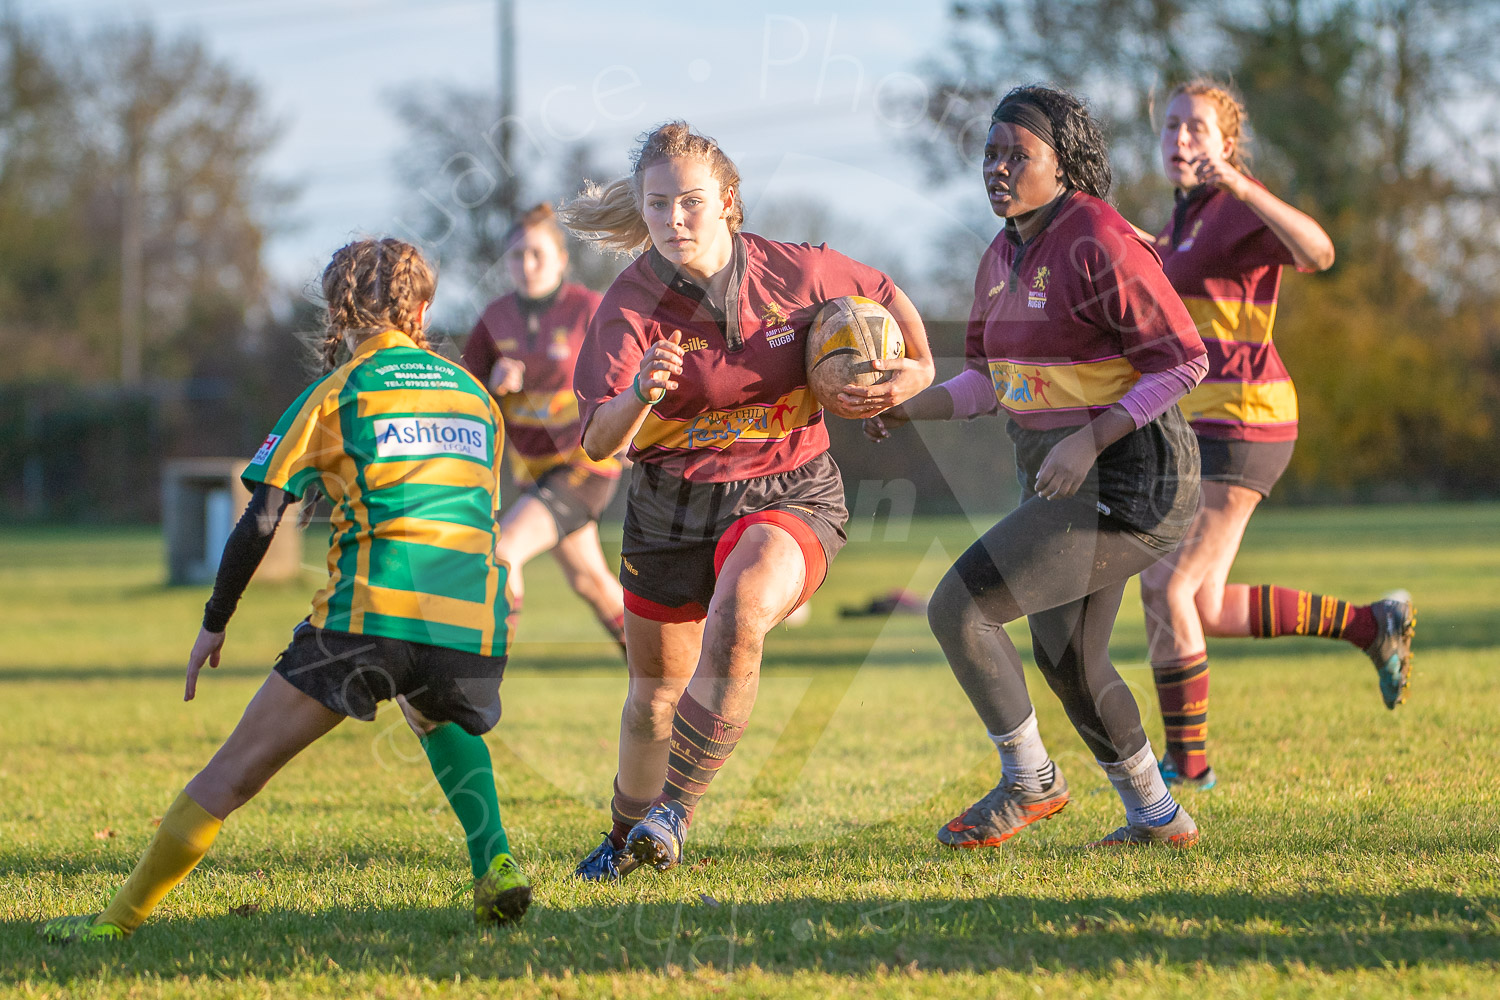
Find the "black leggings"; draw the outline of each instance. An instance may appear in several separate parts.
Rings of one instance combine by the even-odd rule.
[[[1037,665],[1096,759],[1116,763],[1139,751],[1147,743],[1136,701],[1108,657],[1108,643],[1127,581],[1166,554],[1099,513],[1092,502],[1074,498],[1047,501],[1035,495],[981,536],[949,569],[929,602],[929,622],[958,680],[990,733],[1001,734],[1017,729],[1032,711],[1019,653],[1002,626],[1026,614]]]

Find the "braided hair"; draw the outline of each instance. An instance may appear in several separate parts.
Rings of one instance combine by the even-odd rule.
[[[431,348],[420,323],[422,305],[432,301],[436,282],[435,274],[416,246],[390,237],[352,242],[336,252],[322,274],[321,289],[328,308],[320,355],[326,370],[336,368],[339,352],[347,333],[357,334],[356,341],[392,328],[407,334],[419,348]]]
[[[1002,98],[991,117],[992,122],[999,120],[1002,111],[1014,103],[1030,104],[1042,113],[1051,124],[1053,145],[1065,186],[1102,199],[1106,197],[1112,183],[1112,174],[1106,144],[1101,127],[1090,114],[1083,100],[1067,91],[1039,85],[1027,85],[1014,88]]]

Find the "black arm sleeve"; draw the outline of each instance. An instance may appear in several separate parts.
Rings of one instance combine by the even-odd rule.
[[[223,632],[253,574],[271,545],[277,526],[287,506],[296,498],[282,489],[261,484],[256,487],[242,516],[227,540],[220,562],[212,595],[205,606],[203,629],[215,633]]]

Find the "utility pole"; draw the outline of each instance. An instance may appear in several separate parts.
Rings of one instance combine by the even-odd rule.
[[[519,179],[513,156],[514,123],[516,100],[515,10],[513,0],[498,0],[498,41],[499,123],[497,139],[502,174],[496,189],[496,207],[503,217],[505,226],[511,224],[518,215]]]

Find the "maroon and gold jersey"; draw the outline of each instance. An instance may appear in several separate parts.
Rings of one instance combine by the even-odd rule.
[[[509,443],[512,475],[522,484],[532,482],[553,467],[566,464],[584,467],[595,473],[611,477],[620,476],[620,462],[615,456],[596,463],[581,450],[581,425],[576,398],[572,389],[575,363],[590,320],[601,299],[597,293],[576,284],[564,283],[550,298],[533,303],[525,302],[515,293],[498,298],[486,308],[464,348],[462,363],[486,386],[495,363],[500,357],[524,362],[524,390],[499,397]]]
[[[585,424],[597,406],[632,388],[642,356],[651,344],[680,330],[685,354],[679,385],[651,409],[629,449],[631,460],[657,466],[675,477],[697,482],[728,482],[782,473],[795,469],[829,448],[823,410],[807,387],[804,339],[820,306],[828,299],[851,294],[868,297],[890,307],[897,289],[887,276],[821,245],[778,243],[744,232],[735,237],[724,311],[705,301],[701,290],[653,249],[646,252],[621,273],[603,299],[578,360],[574,382]]]
[[[1179,195],[1171,224],[1157,237],[1164,270],[1193,317],[1208,352],[1209,374],[1179,403],[1197,433],[1203,437],[1269,442],[1294,440],[1297,435],[1298,405],[1294,386],[1272,340],[1282,266],[1295,263],[1291,252],[1247,205],[1221,189],[1198,188],[1186,195]]]
[[[1044,229],[1023,245],[1009,225],[996,237],[981,259],[967,331],[966,364],[990,376],[1000,408],[1023,428],[1041,430],[1084,425],[1125,395],[1141,373],[1166,370],[1205,352],[1191,317],[1165,277],[1157,254],[1110,205],[1077,190],[1062,200]]]

